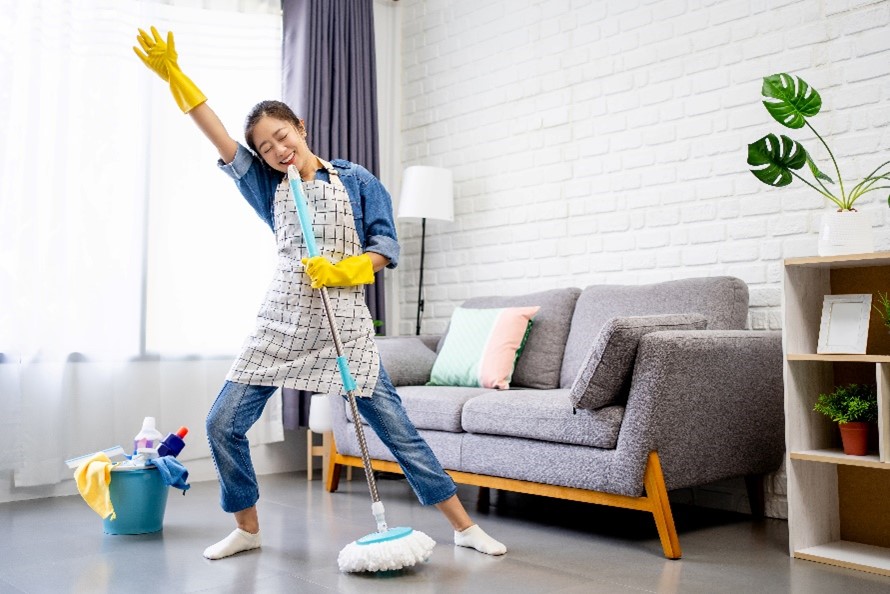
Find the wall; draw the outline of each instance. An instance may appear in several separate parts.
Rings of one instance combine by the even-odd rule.
[[[402,149],[403,163],[451,167],[456,181],[455,223],[428,222],[425,273],[425,333],[442,332],[454,307],[470,296],[526,292],[571,285],[647,283],[694,276],[734,275],[750,285],[750,328],[780,330],[782,258],[816,254],[817,230],[828,201],[798,181],[780,190],[762,184],[748,172],[746,145],[773,131],[801,140],[827,174],[833,171],[828,155],[809,130],[788,130],[772,120],[760,102],[761,77],[779,72],[797,73],[822,94],[823,110],[811,122],[830,144],[848,184],[880,164],[890,145],[890,3],[875,1],[718,1],[412,0],[403,2]],[[401,224],[401,334],[412,334],[419,248],[419,225]],[[887,195],[873,192],[857,204],[874,219],[877,250],[890,250]],[[735,484],[697,495],[698,500],[737,507],[745,505],[743,488]],[[768,513],[784,516],[784,475],[772,479]]]

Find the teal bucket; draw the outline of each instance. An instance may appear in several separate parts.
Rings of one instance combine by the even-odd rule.
[[[164,516],[168,494],[168,487],[163,481],[157,468],[150,467],[145,469],[125,470],[112,469],[109,487],[111,502],[115,511],[116,519],[107,518],[103,520],[104,533],[114,535],[127,535],[153,533],[162,530]]]

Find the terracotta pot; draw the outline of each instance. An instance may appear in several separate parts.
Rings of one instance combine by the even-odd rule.
[[[839,423],[844,453],[848,455],[866,455],[868,447],[869,422],[850,422],[848,423]]]

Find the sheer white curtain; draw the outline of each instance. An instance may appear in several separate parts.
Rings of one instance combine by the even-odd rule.
[[[176,107],[165,84],[141,64],[132,51],[137,26],[175,30],[182,69],[200,86],[233,136],[240,139],[243,119],[250,107],[261,99],[280,97],[281,18],[277,0],[228,1],[217,11],[214,2],[138,2],[130,0],[0,0],[0,197],[0,471],[14,471],[15,486],[49,484],[70,477],[64,458],[131,441],[143,416],[157,416],[163,432],[187,423],[192,428],[186,459],[208,455],[202,422],[231,360],[249,329],[274,265],[274,239],[227,178],[215,169],[215,150]],[[280,411],[273,403],[252,435],[254,444],[282,439]]]

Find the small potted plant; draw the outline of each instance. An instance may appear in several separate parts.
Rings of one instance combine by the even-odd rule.
[[[873,305],[880,315],[887,330],[890,332],[890,294],[878,292],[877,294],[878,298],[876,299],[877,303]]]
[[[870,425],[877,422],[878,415],[876,386],[872,385],[849,384],[845,386],[838,386],[830,394],[820,394],[815,405],[814,410],[827,416],[833,421],[837,422],[840,430],[844,453],[848,455],[865,455],[868,448],[868,434]]]
[[[768,134],[748,146],[748,164],[752,167],[751,171],[761,182],[774,187],[783,187],[798,179],[833,203],[838,210],[824,214],[819,239],[819,254],[823,256],[873,252],[874,245],[871,221],[856,211],[853,204],[867,193],[890,188],[890,161],[885,161],[854,186],[846,186],[836,159],[828,145],[807,119],[819,113],[823,102],[819,93],[798,76],[780,73],[764,77],[762,87],[763,104],[772,117],[783,126],[794,129],[807,127],[822,144],[832,164],[837,183],[818,168],[812,156],[801,143],[784,135]],[[810,182],[798,173],[806,164],[815,183]]]

